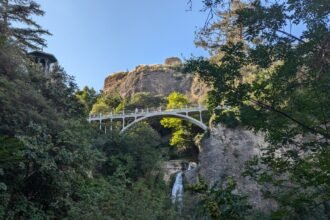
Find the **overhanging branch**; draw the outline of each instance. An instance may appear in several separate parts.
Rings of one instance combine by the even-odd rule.
[[[288,114],[284,112],[274,108],[274,107],[261,102],[257,100],[252,99],[251,102],[265,109],[267,109],[277,113],[289,119],[299,125],[305,129],[310,131],[311,132],[315,134],[319,134],[327,138],[330,138],[330,136],[328,133],[320,131],[314,128],[308,126],[302,122],[294,118]]]

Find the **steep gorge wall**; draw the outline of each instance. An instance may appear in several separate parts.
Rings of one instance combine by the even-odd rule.
[[[120,72],[111,74],[105,79],[104,86],[104,92],[108,94],[117,93],[124,97],[129,97],[140,92],[146,92],[152,95],[159,95],[166,96],[175,91],[186,94],[191,101],[196,102],[201,102],[207,93],[207,87],[198,77],[191,74],[185,74],[180,71],[180,64],[176,63],[173,65],[169,64],[149,65],[143,65],[137,66],[134,70],[127,72]]]

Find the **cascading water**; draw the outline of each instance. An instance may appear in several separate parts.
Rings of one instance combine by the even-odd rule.
[[[175,182],[172,188],[172,203],[174,204],[183,202],[182,201],[183,188],[182,177],[182,171],[181,171],[177,173],[176,177]]]
[[[183,172],[181,171],[177,173],[176,176],[174,184],[172,188],[172,195],[171,193],[172,202],[173,204],[180,203],[182,202],[183,190],[183,176],[182,178]],[[193,167],[192,163],[189,163],[188,166],[187,170],[191,170]]]

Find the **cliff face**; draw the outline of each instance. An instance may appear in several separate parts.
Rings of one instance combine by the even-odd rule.
[[[202,100],[208,91],[206,85],[199,80],[198,77],[191,74],[184,74],[180,72],[180,64],[175,63],[175,65],[171,64],[163,65],[140,65],[133,70],[128,72],[120,72],[112,74],[105,79],[104,88],[104,92],[108,94],[115,93],[119,93],[123,97],[129,97],[139,92],[147,92],[153,95],[159,95],[166,96],[175,91],[186,94],[191,101],[198,102]]]
[[[256,209],[265,212],[276,208],[275,201],[264,199],[261,193],[263,187],[248,177],[241,176],[245,166],[245,162],[260,154],[260,147],[265,145],[264,137],[260,134],[254,134],[253,132],[239,128],[232,129],[219,125],[216,127],[211,128],[209,137],[203,139],[200,145],[199,164],[196,169],[186,173],[186,178],[189,183],[193,184],[198,182],[198,176],[202,177],[207,182],[209,186],[213,186],[224,181],[229,176],[234,178],[237,184],[237,188],[238,192],[248,196],[249,203]]]

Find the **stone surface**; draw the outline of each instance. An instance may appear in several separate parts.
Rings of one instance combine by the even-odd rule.
[[[169,184],[170,180],[172,175],[180,171],[182,171],[183,164],[188,163],[186,160],[171,160],[167,161],[164,161],[162,165],[162,169],[164,173],[163,179],[165,182],[165,183]]]
[[[180,66],[158,65],[140,65],[133,70],[128,72],[120,72],[112,74],[105,79],[104,86],[104,92],[109,94],[113,93],[117,93],[124,97],[129,97],[139,92],[147,92],[153,95],[161,95],[166,96],[175,91],[186,94],[191,101],[196,102],[201,101],[205,96],[207,92],[207,87],[198,77],[191,74],[185,74],[180,72]]]
[[[263,136],[241,128],[230,129],[220,125],[211,129],[209,137],[202,140],[200,148],[198,173],[207,183],[210,187],[220,183],[230,176],[236,180],[238,193],[247,195],[249,203],[256,209],[266,212],[271,209],[275,209],[276,205],[273,201],[264,199],[262,197],[261,191],[262,187],[248,177],[244,177],[240,174],[244,171],[245,162],[254,156],[260,154],[259,146],[265,145]],[[190,182],[195,183],[196,179],[187,176],[186,181],[191,184]]]
[[[193,168],[194,169],[184,171],[184,174],[183,172],[185,182],[189,184],[189,185],[196,184],[199,182],[198,173],[199,175],[199,169],[200,169],[198,165],[197,167]]]

